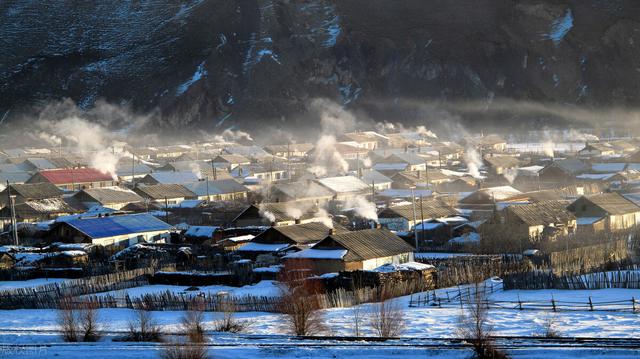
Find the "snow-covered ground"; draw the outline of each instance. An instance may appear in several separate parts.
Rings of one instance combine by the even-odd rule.
[[[169,292],[174,294],[189,295],[194,296],[203,293],[211,295],[223,294],[227,294],[234,297],[253,296],[275,297],[280,295],[280,289],[275,281],[265,280],[258,283],[241,287],[234,287],[221,285],[199,286],[197,290],[186,290],[190,287],[185,286],[167,285],[148,285],[126,289],[100,293],[96,296],[104,296],[109,295],[118,298],[123,298],[128,294],[130,298],[139,298],[147,294],[159,294]]]
[[[288,334],[283,316],[275,313],[253,312],[242,312],[235,315],[249,325],[246,334],[238,336],[211,333],[210,339],[215,346],[210,351],[217,358],[281,357],[286,358],[333,358],[337,357],[370,358],[400,357],[404,358],[427,357],[468,358],[471,352],[463,350],[425,348],[418,346],[396,347],[354,346],[358,343],[332,343],[330,347],[311,344],[305,346],[282,335]],[[132,344],[111,342],[117,332],[124,333],[134,315],[130,309],[100,309],[99,314],[104,330],[111,332],[99,344],[63,345],[57,330],[57,313],[52,310],[0,310],[0,357],[3,349],[14,350],[22,348],[21,357],[38,357],[38,351],[32,347],[16,347],[15,345],[43,345],[41,355],[63,357],[94,354],[96,358],[109,356],[145,358],[159,356],[159,346],[152,344]],[[489,317],[496,336],[537,336],[543,333],[547,324],[552,323],[553,328],[561,337],[640,338],[640,313],[595,310],[561,311],[555,313],[550,310],[520,310],[504,308],[490,310]],[[410,307],[411,295],[394,300],[404,309],[405,325],[403,337],[409,340],[425,340],[424,338],[457,338],[458,319],[462,311],[458,302],[453,301],[437,306]],[[625,301],[640,297],[640,289],[603,289],[599,290],[529,290],[497,291],[488,296],[492,302],[548,302],[553,301],[579,303]],[[574,356],[627,358],[639,355],[638,351],[587,349],[568,350],[561,348],[550,348],[542,351],[538,349],[519,349],[510,353],[515,357],[532,358]],[[327,328],[326,335],[349,336],[354,334],[354,308],[336,308],[323,311]],[[277,294],[277,287],[273,282],[263,281],[256,285],[239,288],[220,286],[206,286],[199,289],[210,292],[228,292],[234,295]],[[180,320],[184,313],[179,311],[159,311],[152,314],[164,333],[180,333]],[[167,291],[184,291],[185,287],[157,285],[128,289],[129,296],[138,296],[146,293]],[[375,336],[367,321],[363,319],[360,324],[362,336]],[[206,323],[209,328],[221,317],[221,313],[206,313]],[[458,287],[436,290],[436,296],[443,298],[458,291]],[[375,304],[365,304],[357,307],[363,318],[375,308]],[[250,335],[269,336],[257,339]],[[265,339],[270,345],[260,345]]]
[[[40,286],[55,283],[59,283],[70,280],[69,279],[59,278],[38,278],[36,279],[20,281],[0,281],[0,291],[10,290],[20,288],[27,288]]]

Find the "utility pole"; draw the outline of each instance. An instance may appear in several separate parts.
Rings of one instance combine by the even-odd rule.
[[[414,187],[411,187],[411,192],[413,208],[413,212],[414,232],[414,239],[415,243],[416,251],[418,250],[418,245],[417,224],[415,200]]]
[[[132,153],[132,178],[131,180],[132,184],[132,188],[135,188],[135,153]]]
[[[215,169],[214,163],[212,158],[211,161],[211,165],[213,177],[214,180],[217,180],[216,167]]]
[[[165,220],[168,224],[169,222],[168,205],[168,200],[166,196],[165,195],[164,201],[165,199]]]
[[[16,245],[18,245],[17,223],[16,219],[15,206],[15,196],[11,195],[11,189],[9,181],[7,180],[6,185],[7,183],[7,194],[9,202],[11,215],[12,234],[15,246]]]
[[[211,200],[210,199],[209,184],[208,174],[206,177],[205,175],[206,181],[206,187],[207,201]]]

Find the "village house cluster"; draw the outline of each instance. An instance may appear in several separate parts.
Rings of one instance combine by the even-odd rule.
[[[482,243],[511,246],[519,253],[542,249],[545,243],[566,242],[603,233],[633,230],[640,220],[640,143],[636,138],[600,139],[593,134],[577,140],[525,142],[496,135],[465,136],[455,141],[439,139],[432,134],[418,131],[391,133],[363,131],[343,134],[328,151],[345,165],[320,172],[312,170],[325,149],[310,143],[276,143],[260,146],[254,143],[204,143],[127,149],[112,174],[91,166],[91,155],[64,148],[9,148],[0,150],[0,218],[2,267],[38,270],[86,270],[94,265],[116,268],[141,266],[153,263],[181,263],[184,268],[192,269],[249,264],[255,272],[268,276],[287,262],[306,261],[316,274],[374,270],[391,265],[411,267],[418,252],[491,250]]]

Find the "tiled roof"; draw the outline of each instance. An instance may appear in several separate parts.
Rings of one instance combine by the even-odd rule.
[[[104,173],[97,169],[93,168],[73,168],[69,169],[63,169],[45,170],[37,172],[48,181],[56,185],[75,183],[102,182],[107,181],[113,181],[112,175]]]

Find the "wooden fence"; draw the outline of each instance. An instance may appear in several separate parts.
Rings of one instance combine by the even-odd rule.
[[[568,274],[560,275],[556,274],[551,271],[543,271],[539,270],[519,273],[514,273],[503,277],[504,289],[596,289],[621,288],[640,289],[640,268],[636,267],[629,267],[631,268],[612,271],[605,271],[582,274]]]
[[[126,289],[148,284],[148,276],[153,274],[158,268],[141,268],[133,270],[107,274],[57,283],[53,283],[35,287],[25,288],[18,288],[0,292],[0,309],[41,309],[56,308],[61,298],[75,297],[110,291]]]

